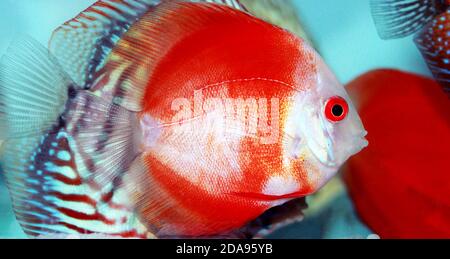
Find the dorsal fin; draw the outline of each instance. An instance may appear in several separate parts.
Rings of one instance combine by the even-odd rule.
[[[93,80],[94,73],[103,67],[106,58],[125,32],[143,15],[149,11],[155,6],[164,0],[100,0],[73,19],[68,21],[54,31],[48,47],[52,53],[58,60],[64,69],[69,74],[76,84],[85,88],[90,88]],[[236,0],[191,0],[194,2],[211,2],[228,5],[238,9],[246,9]]]
[[[245,11],[247,11],[246,7],[238,0],[186,0],[189,2],[202,2],[219,4],[226,5],[230,7],[232,7],[238,10]]]
[[[103,66],[105,58],[120,38],[129,28],[138,19],[153,6],[157,4],[160,0],[100,0],[73,19],[65,23],[54,31],[49,44],[49,48],[53,55],[57,57],[64,70],[71,76],[75,83],[89,89],[93,73]]]

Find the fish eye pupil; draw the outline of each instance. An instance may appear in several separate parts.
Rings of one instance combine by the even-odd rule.
[[[344,111],[343,107],[339,104],[334,104],[336,105],[333,105],[332,109],[332,113],[335,117],[339,117],[343,115]]]

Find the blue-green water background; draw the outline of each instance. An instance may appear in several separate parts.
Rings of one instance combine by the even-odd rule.
[[[390,41],[383,41],[378,38],[370,15],[369,0],[294,0],[305,29],[311,38],[315,46],[336,74],[342,83],[346,83],[366,71],[377,68],[396,68],[426,75],[430,75],[422,58],[413,43],[411,37],[403,39]],[[29,34],[46,46],[53,29],[74,16],[94,2],[94,0],[0,0],[0,56],[6,51],[11,39],[20,34]],[[301,223],[284,229],[276,233],[272,237],[303,238],[308,237],[319,238],[362,237],[371,232],[358,222],[352,210],[352,206],[346,195],[341,195],[335,199],[331,206],[314,218],[308,218]],[[11,208],[7,191],[0,179],[0,237],[25,237],[14,217]]]

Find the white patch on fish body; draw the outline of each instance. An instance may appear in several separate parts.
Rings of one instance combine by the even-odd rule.
[[[241,169],[239,163],[239,155],[240,143],[245,131],[244,129],[234,128],[232,132],[225,130],[226,120],[223,111],[214,110],[189,120],[183,122],[165,126],[158,141],[156,147],[149,150],[160,162],[169,167],[180,176],[189,181],[196,184],[200,182],[203,188],[212,194],[217,194],[217,188],[225,181],[229,180],[231,176],[237,180],[241,175]],[[210,181],[210,179],[222,178],[222,181]],[[208,177],[208,175],[214,175],[214,177]]]
[[[268,180],[265,185],[263,190],[263,194],[270,195],[275,195],[277,196],[284,195],[296,192],[300,189],[300,184],[291,176],[273,176],[268,179]]]
[[[302,119],[302,114],[308,107],[303,106],[302,97],[307,93],[303,92],[298,92],[292,97],[291,106],[289,110],[285,121],[284,128],[284,134],[283,138],[289,141],[284,141],[283,146],[284,155],[283,156],[285,159],[285,165],[288,165],[292,159],[294,159],[300,156],[302,148],[304,147],[306,141],[305,137],[299,129],[299,125],[303,124],[308,122]]]

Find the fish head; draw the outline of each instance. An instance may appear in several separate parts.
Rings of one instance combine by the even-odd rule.
[[[306,91],[298,92],[294,98],[292,111],[286,126],[286,132],[295,137],[300,144],[291,150],[292,154],[303,159],[310,171],[316,172],[308,174],[308,182],[313,183],[312,192],[324,185],[337,171],[342,164],[351,156],[362,150],[368,143],[365,137],[367,133],[364,127],[355,107],[346,91],[318,54],[315,54],[316,73],[312,85]]]

